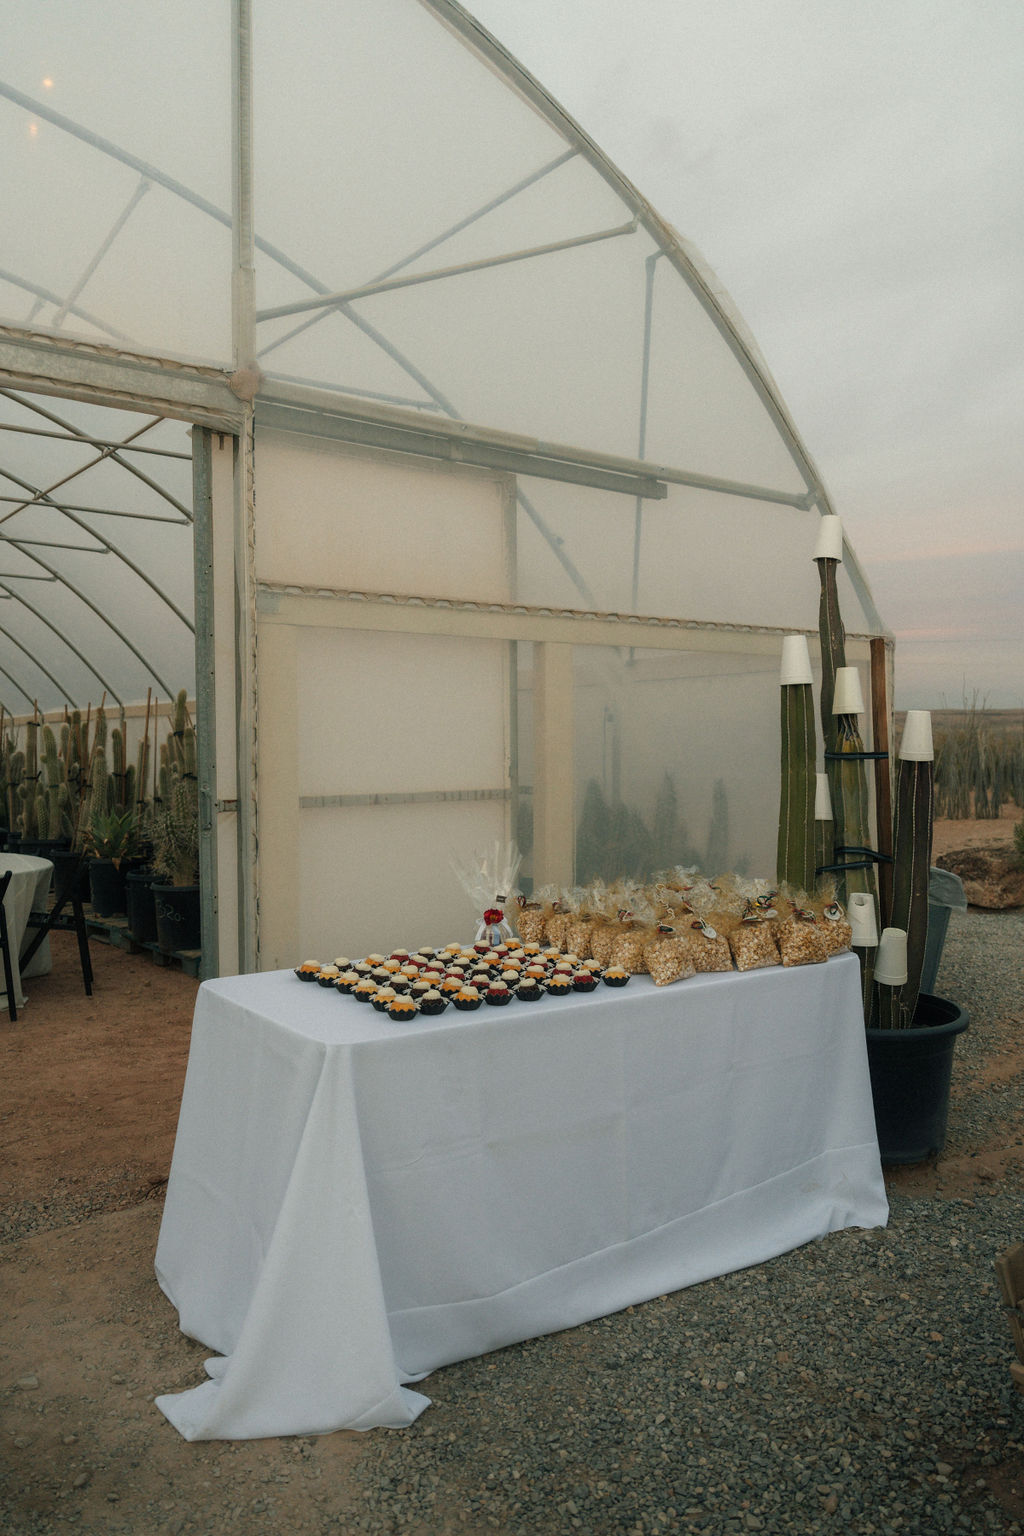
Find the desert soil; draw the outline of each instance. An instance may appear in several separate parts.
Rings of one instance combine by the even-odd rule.
[[[53,973],[29,982],[27,1006],[14,1024],[0,1014],[0,1228],[5,1300],[0,1338],[0,1527],[9,1536],[68,1531],[201,1532],[224,1529],[296,1532],[346,1527],[345,1515],[360,1497],[354,1475],[371,1438],[352,1433],[247,1442],[187,1444],[152,1404],[154,1395],[196,1385],[208,1350],[180,1335],[175,1314],[155,1283],[153,1260],[187,1057],[196,981],[100,942],[93,942],[94,996],[85,997],[72,935],[53,936]],[[903,1193],[957,1195],[999,1178],[1011,1153],[995,1144],[915,1169],[893,1170],[887,1177]],[[1012,821],[936,823],[935,851],[1010,840]],[[991,1069],[1004,1082],[1024,1072],[1024,1050],[1015,1029]],[[213,1525],[200,1511],[217,1509]]]

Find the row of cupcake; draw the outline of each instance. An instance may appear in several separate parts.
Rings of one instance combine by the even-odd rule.
[[[626,986],[630,974],[620,967],[603,968],[594,960],[581,961],[577,956],[515,940],[495,947],[450,944],[442,949],[397,950],[388,955],[372,954],[354,963],[340,956],[331,965],[309,960],[295,970],[299,977],[371,1004],[398,1022],[422,1013],[427,1016],[440,1014],[450,1005],[461,1011],[473,1011],[482,1005],[505,1006],[514,999],[525,1002],[592,991],[602,982],[611,987]]]

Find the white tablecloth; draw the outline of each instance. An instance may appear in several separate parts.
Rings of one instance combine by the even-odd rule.
[[[21,985],[22,975],[19,966],[19,954],[32,940],[35,931],[26,929],[31,909],[45,909],[53,871],[53,862],[39,857],[14,853],[0,853],[0,876],[10,870],[13,876],[4,899],[10,943],[16,1006],[22,1008],[27,1002]],[[52,962],[48,936],[32,960],[24,975],[31,976],[50,973]],[[6,994],[3,968],[0,964],[0,1007],[6,1008]]]
[[[393,1024],[370,1007],[282,972],[205,982],[198,995],[187,1078],[156,1261],[158,1281],[179,1311],[182,1330],[218,1352],[202,1385],[156,1403],[187,1439],[242,1438],[409,1424],[430,1401],[402,1385],[448,1363],[579,1322],[771,1257],[844,1226],[884,1226],[888,1211],[875,1137],[856,958],[845,954],[822,965],[700,977],[659,990],[646,978],[588,995]]]

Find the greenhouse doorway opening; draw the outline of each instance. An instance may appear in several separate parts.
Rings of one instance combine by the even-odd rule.
[[[193,856],[204,865],[203,919],[199,934],[186,936],[203,954],[203,975],[216,972],[216,891],[210,850],[211,816],[199,815],[207,716],[213,703],[211,690],[198,688],[197,641],[197,608],[201,626],[207,519],[196,515],[197,489],[209,502],[209,434],[141,403],[133,410],[6,385],[0,389],[0,735],[3,820],[12,837],[41,838],[102,852],[151,848],[158,832],[157,813],[174,816],[162,832],[164,860],[177,859],[172,882],[185,885]]]

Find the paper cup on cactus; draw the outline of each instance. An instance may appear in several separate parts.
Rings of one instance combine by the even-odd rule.
[[[854,948],[869,948],[877,946],[879,941],[874,896],[867,892],[854,892],[849,896],[847,912],[852,931],[851,943]]]
[[[818,537],[813,559],[831,559],[843,561],[843,532],[841,519],[834,515],[827,515],[820,518]]]
[[[904,930],[890,927],[883,930],[879,940],[875,958],[874,977],[875,982],[890,987],[900,987],[906,983],[908,978],[907,957],[907,935]]]
[[[814,816],[816,821],[830,821],[834,819],[827,773],[817,773]]]
[[[784,686],[809,684],[813,682],[810,657],[806,636],[799,634],[792,634],[784,637],[780,675],[780,684]]]
[[[864,713],[865,708],[859,672],[856,667],[847,666],[836,669],[832,709],[834,715],[858,715]]]
[[[906,761],[929,762],[934,760],[931,715],[929,711],[921,710],[911,710],[907,713],[900,745],[899,758]]]

